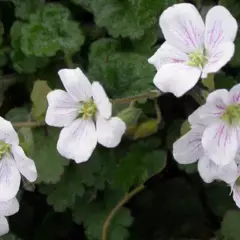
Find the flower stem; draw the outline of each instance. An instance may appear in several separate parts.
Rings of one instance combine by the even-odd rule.
[[[124,98],[120,98],[111,100],[113,104],[114,103],[120,104],[129,103],[135,101],[142,100],[147,98],[152,99],[154,99],[160,96],[162,94],[159,91],[155,90],[154,91],[150,91],[146,93],[141,94],[133,96],[126,97]]]
[[[156,119],[159,124],[161,121],[161,111],[159,107],[157,99],[153,99],[154,103],[155,110],[157,117],[157,119]]]
[[[68,54],[65,54],[64,59],[65,62],[68,68],[74,68],[74,64],[72,60],[72,56]]]
[[[125,195],[117,204],[112,210],[107,217],[104,223],[102,231],[102,240],[107,240],[108,229],[110,225],[111,221],[120,208],[125,204],[134,196],[140,192],[146,187],[143,184],[138,186],[130,192]]]
[[[17,128],[26,127],[34,128],[35,127],[45,126],[46,124],[43,122],[15,122],[17,123],[12,123],[13,127]]]

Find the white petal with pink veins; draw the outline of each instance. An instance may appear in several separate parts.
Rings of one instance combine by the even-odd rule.
[[[240,84],[235,85],[233,88],[232,87],[229,93],[229,103],[232,104],[240,103]]]
[[[185,53],[172,46],[166,42],[164,42],[160,47],[154,54],[152,57],[148,59],[148,61],[149,63],[154,65],[156,67],[157,71],[162,65],[170,63],[183,63],[188,61],[188,55]]]
[[[238,27],[237,22],[236,20],[226,8],[222,6],[216,6],[209,10],[209,11],[206,16],[206,20],[205,41],[205,46],[210,53],[214,48],[216,48],[220,43],[227,42],[231,42],[235,39]]]
[[[166,41],[173,46],[186,53],[190,53],[202,48],[204,43],[204,24],[202,18],[197,10],[194,5],[186,3],[182,3],[180,4],[176,4],[171,7],[167,8],[162,14],[159,20],[159,23]]]
[[[203,71],[203,78],[205,75],[206,77],[208,73],[213,73],[217,72],[225,65],[230,61],[234,54],[235,48],[235,47],[234,43],[230,42],[225,42],[216,46],[212,51],[213,52],[208,53],[208,63],[204,66]]]
[[[238,148],[239,144],[237,139],[237,135],[236,130],[230,127],[222,121],[220,120],[212,124],[206,128],[203,134],[202,140],[202,144],[206,155],[211,159],[218,165],[226,165],[230,163],[232,161],[234,161]]]
[[[230,163],[226,165],[222,166],[220,166],[216,164],[210,159],[208,157],[204,156],[203,158],[199,159],[198,164],[198,171],[203,180],[207,183],[209,183],[215,180],[220,180],[230,184],[235,182],[238,176],[238,169],[236,163],[233,161]]]
[[[181,164],[188,164],[196,162],[199,158],[203,156],[204,152],[202,147],[201,140],[203,129],[201,128],[195,128],[191,130],[186,134],[176,141],[173,145],[173,155],[176,161]]]
[[[164,65],[160,68],[155,76],[153,81],[157,88],[164,92],[169,92],[173,93],[176,97],[180,97],[181,96],[193,87],[195,86],[195,85],[198,81],[201,74],[201,70],[197,68],[193,67],[180,63],[170,63],[172,64],[168,64]]]

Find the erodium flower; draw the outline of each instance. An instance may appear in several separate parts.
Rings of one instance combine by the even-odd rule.
[[[19,189],[21,177],[20,173],[28,180],[31,182],[35,181],[37,177],[37,173],[36,169],[35,164],[31,159],[26,156],[23,150],[19,145],[19,140],[18,136],[16,132],[13,128],[11,123],[0,117],[0,201],[6,201],[15,197]]]
[[[221,180],[231,185],[236,180],[237,176],[237,165],[235,161],[233,161],[228,164],[223,166],[219,166],[206,155],[203,148],[202,143],[202,137],[206,127],[205,123],[202,120],[199,115],[201,113],[201,109],[196,110],[193,114],[189,116],[188,120],[191,125],[191,130],[186,134],[176,141],[173,145],[173,155],[176,161],[181,164],[188,164],[193,163],[198,161],[198,171],[203,180],[208,184],[214,180]]]
[[[211,159],[218,165],[225,165],[231,163],[235,159],[240,146],[240,84],[238,84],[229,91],[225,89],[220,89],[213,92],[209,94],[205,104],[199,108],[199,114],[202,122],[208,123],[203,133],[202,140],[202,144],[205,154]]]
[[[111,148],[115,147],[119,144],[126,129],[125,123],[119,117],[112,117],[112,105],[103,88],[98,81],[91,84],[87,78],[79,68],[74,69],[61,69],[58,73],[67,92],[62,90],[55,90],[49,93],[47,97],[49,105],[46,116],[46,124],[57,127],[64,127],[61,131],[57,145],[57,149],[61,155],[78,163],[83,162],[88,160],[96,146],[97,142],[106,147]]]
[[[9,231],[9,227],[8,222],[6,217],[14,214],[19,211],[19,204],[16,198],[14,198],[4,202],[0,202],[0,236],[7,234]]]
[[[208,73],[213,73],[219,71],[232,57],[234,53],[234,41],[237,31],[237,22],[226,8],[222,6],[216,6],[209,10],[206,16],[205,25],[197,10],[193,5],[186,3],[180,3],[168,8],[160,15],[159,23],[166,41],[161,46],[156,52],[148,61],[156,67],[157,71],[153,81],[156,86],[163,92],[170,92],[179,97],[192,88],[196,84],[200,77],[206,78]]]

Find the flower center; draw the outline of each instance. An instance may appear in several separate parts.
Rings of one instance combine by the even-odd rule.
[[[11,148],[10,144],[5,143],[4,141],[0,141],[0,161],[2,159],[4,155],[10,151],[10,146]]]
[[[95,114],[97,110],[96,104],[95,104],[93,100],[91,100],[87,102],[83,102],[81,108],[79,112],[81,117],[85,119],[87,119],[92,118]]]
[[[225,111],[222,115],[221,118],[226,122],[231,125],[235,124],[240,123],[240,104],[235,104],[228,106]]]
[[[202,51],[198,50],[194,52],[189,54],[189,58],[188,65],[190,66],[203,68],[206,63],[207,63],[207,59],[204,55]]]

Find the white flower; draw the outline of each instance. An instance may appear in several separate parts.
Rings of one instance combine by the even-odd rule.
[[[19,204],[16,198],[14,198],[4,202],[0,202],[0,236],[7,234],[9,231],[9,227],[8,222],[6,216],[10,216],[14,214],[19,211]]]
[[[49,106],[47,111],[45,120],[48,125],[59,127],[64,127],[61,131],[57,145],[57,149],[61,155],[69,159],[73,159],[78,163],[83,162],[88,160],[96,146],[97,142],[106,147],[111,148],[115,147],[119,144],[126,129],[126,125],[120,118],[112,117],[112,105],[103,88],[98,81],[91,84],[87,78],[79,68],[74,69],[61,69],[58,73],[67,92],[62,90],[55,90],[49,93],[47,97]]]
[[[235,158],[240,146],[240,83],[232,88],[229,92],[225,89],[220,89],[213,92],[208,96],[205,104],[199,108],[199,114],[202,122],[206,122],[206,127],[204,130],[202,138],[202,145],[204,149],[205,154],[211,159],[218,165],[226,165],[232,162]]]
[[[226,165],[220,166],[213,162],[204,152],[202,144],[202,136],[206,126],[205,125],[199,115],[201,113],[200,109],[199,109],[189,116],[189,121],[192,126],[190,131],[179,139],[173,144],[173,155],[176,161],[181,164],[189,164],[198,161],[198,171],[203,180],[208,184],[214,180],[221,180],[229,184],[231,184],[236,180],[237,176],[237,165],[235,161],[233,161]]]
[[[36,169],[35,164],[31,159],[27,157],[22,149],[19,145],[19,140],[18,136],[16,132],[13,128],[11,123],[0,117],[0,201],[6,201],[15,197],[19,189],[21,177],[20,173],[27,179],[31,182],[35,181],[37,177],[37,173]]]
[[[157,73],[154,78],[154,83],[162,92],[170,92],[179,97],[192,88],[197,82],[200,77],[206,78],[208,73],[213,73],[219,71],[233,56],[235,47],[233,42],[236,36],[237,30],[237,23],[228,10],[222,6],[215,6],[209,11],[206,17],[205,24],[197,10],[193,5],[186,3],[180,3],[166,9],[160,17],[159,23],[166,41],[162,45],[148,61],[156,67]]]

